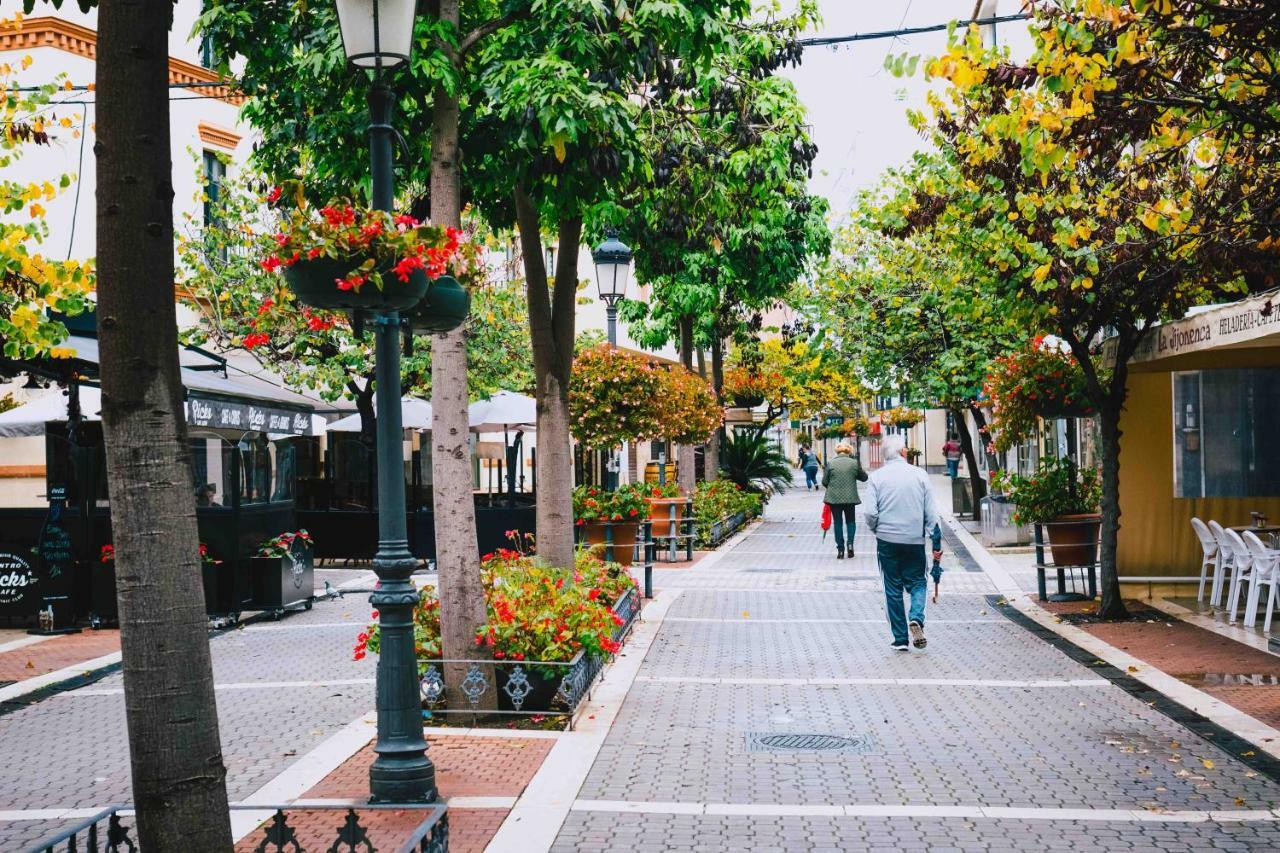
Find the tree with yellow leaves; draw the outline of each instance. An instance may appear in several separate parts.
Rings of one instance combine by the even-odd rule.
[[[923,174],[903,195],[887,230],[908,234],[924,229],[1003,274],[1003,292],[1036,308],[1045,326],[1062,338],[1080,363],[1099,416],[1102,475],[1101,614],[1108,619],[1125,615],[1115,566],[1119,519],[1119,421],[1126,394],[1127,362],[1153,323],[1183,314],[1188,306],[1241,288],[1240,269],[1216,267],[1206,259],[1223,256],[1232,244],[1253,240],[1252,205],[1275,172],[1275,163],[1245,159],[1207,136],[1193,137],[1194,117],[1167,105],[1165,75],[1153,70],[1170,56],[1154,50],[1159,28],[1146,14],[1154,5],[1146,0],[1055,0],[1034,6],[1033,54],[1023,65],[1010,62],[1007,52],[985,48],[976,28],[952,37],[948,52],[926,64],[926,75],[947,82],[943,97],[931,96],[928,113],[912,116],[956,170],[956,176]],[[1105,359],[1099,344],[1111,337]],[[1194,156],[1200,145],[1210,146],[1204,156]]]
[[[91,264],[70,260],[52,259],[42,250],[49,233],[46,205],[71,185],[75,176],[63,175],[54,180],[17,181],[17,163],[28,146],[47,146],[55,142],[57,133],[71,126],[67,119],[58,120],[49,115],[50,103],[61,82],[33,88],[18,84],[16,74],[32,65],[30,57],[25,57],[16,69],[11,63],[0,64],[0,123],[4,126],[0,141],[0,232],[0,339],[6,359],[28,359],[42,356],[65,357],[72,353],[57,345],[67,337],[64,325],[49,317],[49,310],[71,315],[82,312],[95,283]],[[79,131],[66,130],[69,138]]]

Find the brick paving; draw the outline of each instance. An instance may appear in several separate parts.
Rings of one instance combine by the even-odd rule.
[[[429,754],[435,766],[437,785],[442,797],[477,796],[518,796],[536,772],[556,741],[549,738],[516,738],[448,735],[444,736],[428,736]],[[370,745],[354,755],[321,783],[304,794],[304,798],[353,798],[367,795],[369,769],[375,755]]]
[[[66,668],[115,652],[119,652],[119,631],[108,629],[85,629],[82,633],[53,636],[31,645],[0,653],[0,681],[20,681]]]
[[[215,636],[211,641],[216,684],[234,684],[238,687],[216,692],[230,800],[239,802],[333,734],[371,709],[374,700],[372,683],[336,684],[324,682],[371,679],[374,667],[351,660],[351,646],[370,613],[364,595],[316,603],[312,611],[291,613],[279,622],[258,623]],[[0,715],[0,810],[58,808],[95,808],[132,801],[121,677],[117,672],[81,689],[62,693]],[[55,823],[25,820],[0,822],[0,851],[18,850],[59,827]],[[20,656],[57,640],[51,640],[15,651]],[[296,682],[320,682],[298,687]]]
[[[1235,757],[1007,619],[984,598],[996,591],[987,576],[948,553],[940,603],[929,607],[927,651],[891,652],[872,540],[861,524],[853,560],[838,561],[817,527],[819,496],[795,491],[772,501],[764,523],[715,562],[686,571],[657,571],[659,588],[681,589],[552,849],[558,853],[622,850],[1044,850],[1259,850],[1280,848],[1280,783],[1238,761]],[[760,748],[756,736],[775,733],[832,735],[852,739],[844,751],[775,752]],[[1211,811],[1235,814],[1238,820],[1208,820]]]

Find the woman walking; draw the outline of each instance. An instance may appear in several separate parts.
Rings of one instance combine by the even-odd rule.
[[[800,466],[806,477],[806,489],[817,489],[817,475],[819,467],[819,461],[817,455],[814,450],[810,447],[805,446],[800,448],[799,460]]]
[[[828,464],[823,477],[823,484],[825,488],[824,501],[831,508],[837,548],[837,559],[843,559],[846,554],[853,557],[856,528],[855,514],[857,505],[861,502],[857,485],[858,481],[867,481],[868,475],[853,456],[853,447],[843,442],[835,448],[836,457]]]

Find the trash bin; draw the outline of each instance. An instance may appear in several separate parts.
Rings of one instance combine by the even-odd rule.
[[[1001,546],[1024,545],[1031,543],[1031,527],[1026,525],[1016,525],[1012,519],[1017,506],[1001,495],[982,497],[982,532],[983,544],[987,546]]]
[[[955,515],[972,515],[974,510],[970,485],[970,477],[952,477],[952,510]]]

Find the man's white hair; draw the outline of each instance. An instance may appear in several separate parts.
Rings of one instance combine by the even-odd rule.
[[[887,460],[896,456],[900,455],[906,446],[905,440],[901,435],[893,434],[883,438],[881,443],[882,453],[882,457]]]

